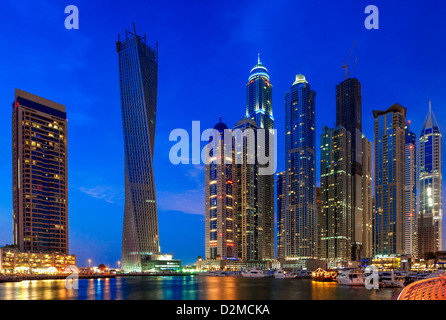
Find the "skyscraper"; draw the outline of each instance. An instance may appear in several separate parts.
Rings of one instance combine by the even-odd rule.
[[[418,237],[418,254],[421,259],[426,252],[433,252],[442,250],[442,135],[432,110],[429,101],[429,111],[424,123],[419,140],[419,198]]]
[[[233,172],[236,191],[234,200],[236,208],[237,235],[237,240],[238,258],[245,261],[259,261],[263,260],[264,231],[263,228],[263,216],[258,213],[259,205],[257,200],[259,197],[258,191],[259,181],[258,167],[256,160],[257,131],[258,127],[252,119],[244,117],[238,122],[233,129],[233,133],[239,131],[239,137],[235,133],[234,141],[235,155],[240,157],[239,161],[234,161]]]
[[[363,171],[362,180],[362,208],[363,212],[362,219],[362,229],[358,221],[356,224],[356,228],[361,228],[359,232],[362,236],[362,253],[361,257],[366,257],[371,258],[373,255],[373,218],[374,216],[372,196],[373,192],[372,169],[373,164],[372,155],[372,143],[363,134],[362,141],[362,167]]]
[[[395,104],[384,111],[373,111],[373,115],[375,120],[375,141],[374,145],[375,159],[375,177],[374,181],[375,187],[376,211],[375,222],[375,250],[374,254],[377,256],[393,256],[405,254],[405,198],[404,194],[405,164],[404,150],[405,146],[405,131],[404,127],[406,114],[406,109],[399,104]]]
[[[122,117],[124,137],[125,165],[125,199],[124,220],[122,244],[122,269],[131,272],[136,272],[146,270],[150,264],[152,253],[160,253],[156,198],[153,165],[157,95],[157,81],[158,57],[157,44],[154,48],[147,46],[146,37],[137,35],[134,27],[133,32],[126,30],[124,39],[117,38],[117,50],[119,57],[119,67]]]
[[[302,74],[298,74],[290,90],[285,96],[285,134],[286,188],[285,227],[285,259],[293,260],[317,259],[317,223],[315,161],[316,156],[315,149],[315,104],[316,92],[310,86]]]
[[[328,261],[334,267],[336,263],[349,261],[351,257],[352,217],[352,194],[351,190],[352,186],[351,165],[351,133],[341,126],[330,129],[324,126],[321,136],[321,196],[322,206],[319,218],[320,233],[320,258]]]
[[[361,257],[363,249],[362,237],[363,239],[362,229],[364,217],[368,213],[363,209],[362,192],[362,181],[363,177],[362,158],[362,112],[361,85],[357,78],[348,78],[336,86],[336,125],[344,127],[351,135],[351,163],[350,167],[352,178],[352,218],[351,222],[352,226],[352,242],[351,259],[355,261],[359,261]]]
[[[254,120],[259,129],[273,130],[274,126],[274,119],[272,109],[272,87],[268,71],[258,57],[258,62],[251,70],[246,89],[247,94],[246,117],[250,118]],[[263,231],[262,248],[263,252],[261,255],[262,259],[274,259],[275,246],[274,243],[274,174],[269,175],[261,175],[258,177],[259,181],[258,186],[258,216],[262,217]],[[275,141],[270,141],[269,135],[265,133],[265,151],[266,157],[269,157],[269,146]]]
[[[68,231],[68,198],[67,165],[67,122],[65,106],[18,89],[16,89],[12,112],[13,176],[13,209],[14,243],[22,251],[69,253]]]
[[[234,184],[233,168],[234,153],[231,145],[225,147],[225,130],[230,134],[227,126],[221,121],[214,126],[215,131],[215,138],[211,138],[206,150],[205,179],[205,255],[206,259],[215,259],[220,260],[233,259],[237,259],[238,255],[237,248],[237,217],[235,213],[236,197],[236,187]]]
[[[285,171],[275,174],[277,175],[276,182],[276,198],[277,218],[276,222],[277,228],[277,254],[276,252],[277,259],[282,260],[285,258],[285,224],[284,226],[285,220],[285,212],[286,190],[286,172]]]
[[[415,133],[410,131],[410,121],[407,120],[405,130],[405,205],[405,253],[416,256],[417,242],[416,238],[417,232],[416,226],[417,214],[417,179],[418,181],[417,157],[416,138]]]

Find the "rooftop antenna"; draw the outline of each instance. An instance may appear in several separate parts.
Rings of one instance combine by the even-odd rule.
[[[136,37],[136,27],[134,22],[132,23],[133,27],[134,34]]]
[[[342,68],[345,69],[345,79],[347,79],[348,75],[347,71],[349,59],[350,59],[354,46],[356,41],[354,41],[354,42],[351,49],[350,53],[346,62],[344,63],[343,64]]]
[[[429,100],[429,114],[431,114],[431,100]]]
[[[258,64],[260,64],[260,53],[258,53]]]

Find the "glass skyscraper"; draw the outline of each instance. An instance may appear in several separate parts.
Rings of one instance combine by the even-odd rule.
[[[416,238],[417,236],[416,224],[417,216],[417,186],[418,178],[417,159],[416,136],[410,129],[410,121],[407,120],[405,130],[405,203],[405,247],[406,254],[410,254],[416,256],[417,242]]]
[[[442,250],[442,135],[430,105],[429,106],[429,112],[424,123],[419,140],[419,198],[418,235],[418,252],[421,259],[426,252],[434,252]]]
[[[276,253],[277,259],[282,261],[285,257],[285,230],[284,226],[285,214],[286,187],[286,172],[284,171],[276,174],[277,175],[276,182],[276,202],[277,218],[276,222],[277,228],[277,246]]]
[[[285,96],[285,135],[286,187],[285,222],[285,260],[317,259],[317,219],[315,161],[316,157],[315,148],[315,103],[316,93],[310,86],[302,74],[298,74],[290,90]]]
[[[246,117],[250,118],[256,122],[257,128],[271,130],[274,128],[274,119],[272,109],[272,86],[268,72],[258,57],[258,62],[251,70],[246,89],[247,94]],[[257,200],[258,216],[262,219],[263,238],[259,241],[263,241],[262,251],[259,255],[261,260],[270,259],[274,259],[275,254],[274,237],[274,174],[269,175],[260,175],[258,178],[258,196]],[[267,157],[274,155],[269,155],[269,145],[275,141],[270,141],[270,136],[265,133],[265,153]]]
[[[406,109],[397,103],[384,111],[373,111],[375,122],[374,152],[375,154],[375,180],[374,178],[376,207],[375,220],[375,248],[374,252],[375,256],[383,256],[392,257],[405,254],[405,198],[404,194],[405,178],[405,159],[404,155],[405,141],[405,125]]]
[[[158,51],[157,45],[153,48],[146,43],[146,37],[137,35],[134,28],[133,32],[126,30],[124,39],[117,38],[117,50],[119,57],[119,67],[122,119],[124,136],[125,160],[125,202],[122,247],[122,270],[129,272],[137,272],[146,270],[152,259],[152,254],[160,252],[154,175],[153,168],[153,154],[154,150],[157,92]]]

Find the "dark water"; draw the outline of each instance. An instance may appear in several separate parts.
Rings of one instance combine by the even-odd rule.
[[[243,278],[239,277],[176,276],[170,277],[159,277],[147,276],[145,277],[118,277],[111,279],[85,279],[79,280],[79,289],[65,289],[65,280],[44,280],[24,281],[16,283],[0,283],[0,300],[56,300],[60,299],[89,300],[113,300],[117,299],[134,300],[148,299],[153,300],[274,300],[332,300],[336,299],[347,300],[359,299],[364,300],[388,300],[400,290],[398,289],[389,289],[369,290],[362,287],[352,287],[340,286],[336,283],[319,283],[306,279]]]

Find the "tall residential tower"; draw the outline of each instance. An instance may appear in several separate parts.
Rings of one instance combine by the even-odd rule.
[[[256,124],[259,129],[263,129],[270,130],[274,129],[274,120],[272,106],[272,86],[268,72],[258,57],[258,62],[251,70],[246,89],[247,94],[246,117],[251,118]],[[259,175],[257,206],[258,210],[257,214],[262,221],[263,237],[259,240],[263,242],[262,246],[262,251],[259,255],[262,260],[269,260],[274,259],[275,255],[274,234],[274,174],[269,175]],[[269,154],[269,146],[275,142],[270,140],[270,136],[265,133],[265,144],[264,144],[266,156],[274,156]]]
[[[417,215],[417,188],[418,176],[416,139],[416,135],[410,129],[410,121],[407,120],[405,130],[405,205],[405,248],[406,254],[417,256],[417,239],[416,241],[417,233],[416,225]]]
[[[285,226],[285,259],[299,261],[310,259],[317,259],[317,221],[315,164],[316,160],[315,143],[315,106],[316,92],[312,90],[304,75],[298,73],[290,90],[285,96],[285,139],[286,183]]]
[[[14,243],[20,251],[69,253],[68,235],[68,192],[67,169],[67,122],[65,106],[18,89],[16,89],[12,112],[13,166],[13,209]]]
[[[418,224],[418,254],[421,259],[426,252],[434,252],[442,250],[442,156],[442,135],[432,110],[429,101],[429,111],[424,123],[419,140],[419,209]]]
[[[157,94],[158,51],[157,45],[153,48],[147,45],[145,36],[137,35],[134,27],[133,32],[126,30],[124,39],[117,39],[117,50],[119,57],[119,66],[121,101],[121,108],[124,138],[125,164],[125,198],[124,221],[122,243],[122,270],[130,272],[138,272],[146,270],[149,266],[152,259],[152,253],[160,253],[155,186],[153,167],[153,154],[154,150]]]
[[[405,197],[404,193],[405,181],[405,159],[404,155],[405,145],[405,125],[406,109],[399,104],[395,104],[384,111],[373,111],[375,122],[374,152],[375,154],[375,176],[374,180],[375,188],[376,209],[375,222],[375,248],[374,252],[375,256],[395,256],[405,254]]]

